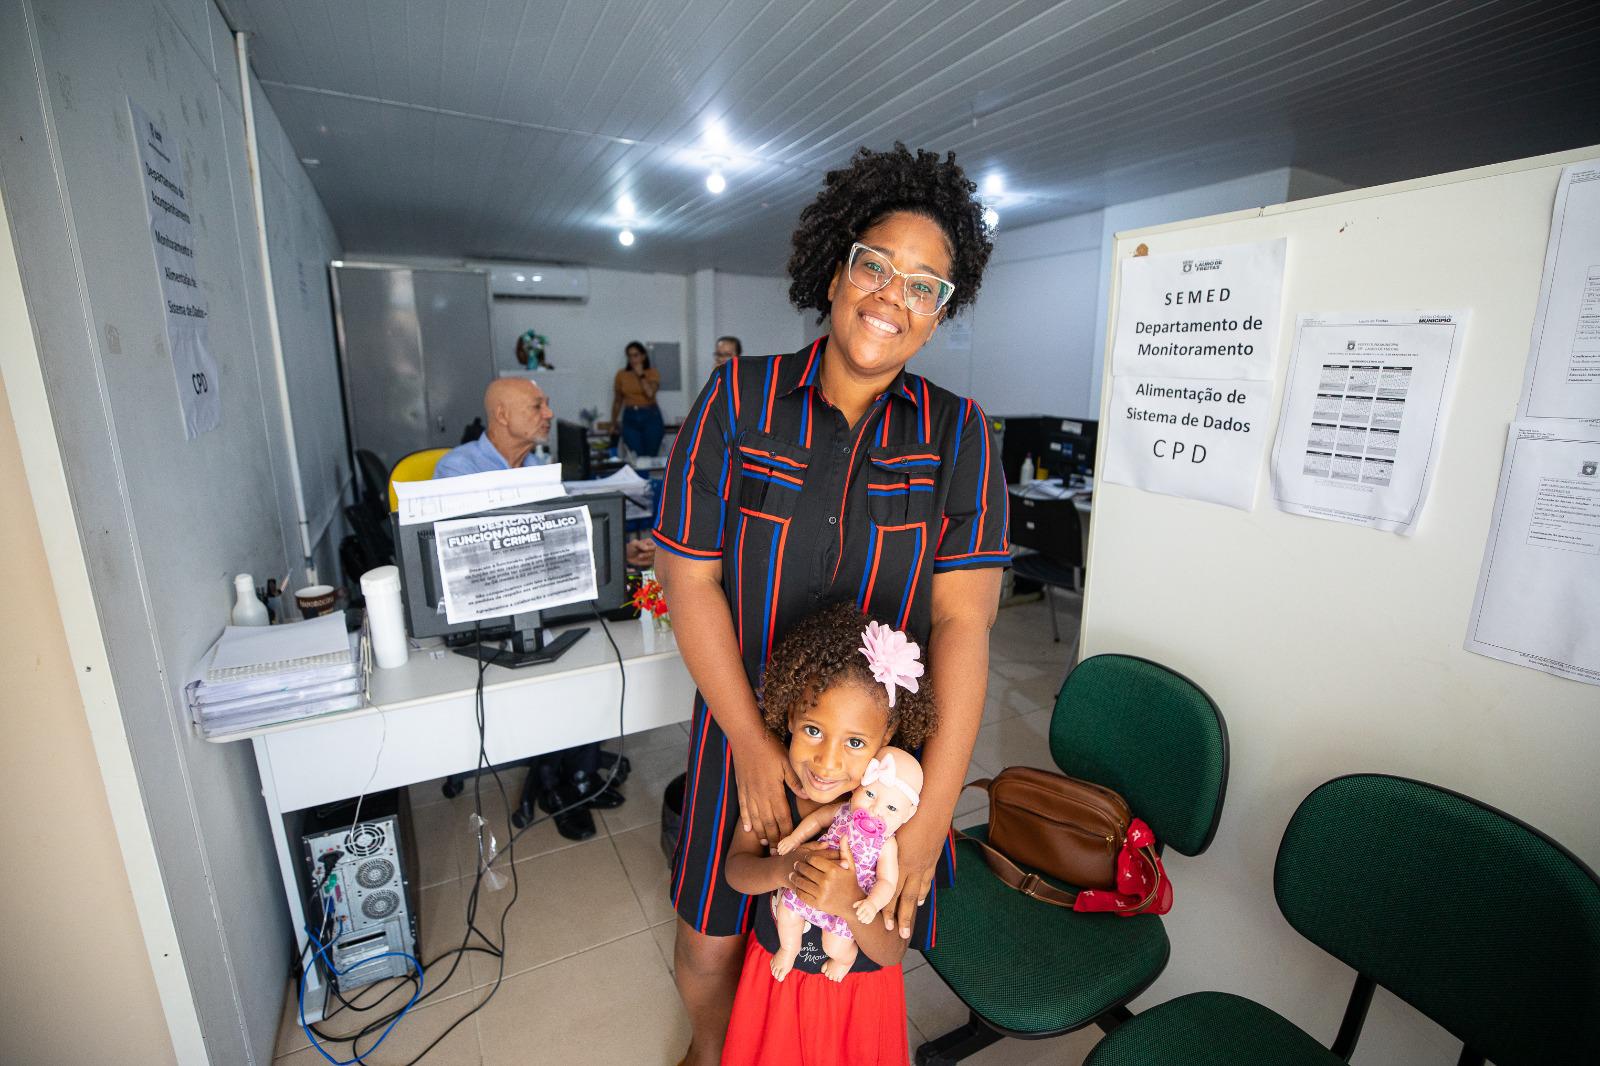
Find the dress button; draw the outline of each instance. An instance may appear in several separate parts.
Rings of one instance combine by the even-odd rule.
[[[837,525],[837,520],[836,516],[829,516],[827,520],[829,525]]]

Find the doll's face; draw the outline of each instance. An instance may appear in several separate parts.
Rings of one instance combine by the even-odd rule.
[[[833,686],[820,694],[814,707],[803,708],[791,714],[789,756],[807,798],[818,803],[830,802],[859,785],[871,759],[888,740],[888,714],[880,692],[851,682]]]
[[[911,794],[897,784],[880,777],[869,784],[864,783],[856,789],[851,798],[851,810],[865,811],[884,822],[886,836],[891,835],[916,812]],[[887,748],[876,757],[882,760],[886,754],[893,755],[893,777],[920,796],[923,780],[922,770],[916,759],[901,749]]]

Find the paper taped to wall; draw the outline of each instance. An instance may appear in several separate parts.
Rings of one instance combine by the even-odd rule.
[[[1272,380],[1274,375],[1287,241],[1282,239],[1123,259],[1111,366],[1114,375],[1219,379]]]
[[[1295,343],[1273,453],[1272,473],[1276,505],[1287,512],[1408,534],[1416,531],[1443,436],[1454,373],[1465,331],[1465,312],[1392,314],[1303,314],[1298,317]]]
[[[221,411],[218,367],[209,347],[208,306],[196,257],[188,183],[183,170],[183,151],[140,106],[127,100],[134,131],[170,360],[173,366],[186,439],[192,439],[220,425]]]
[[[1113,378],[1113,394],[1106,420],[1108,443],[1102,471],[1102,479],[1164,494],[1198,499],[1246,510],[1253,510],[1269,426],[1273,385],[1271,381],[1175,379],[1148,379],[1119,375]]]
[[[1468,651],[1591,684],[1600,685],[1600,509],[1600,426],[1574,422],[1518,421],[1511,426],[1484,557],[1465,644]]]
[[[1564,166],[1557,190],[1519,412],[1521,417],[1600,418],[1600,162],[1600,158]]]

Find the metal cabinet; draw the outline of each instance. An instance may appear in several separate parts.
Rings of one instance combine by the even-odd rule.
[[[482,414],[482,394],[494,376],[489,286],[486,272],[476,270],[404,267],[335,261],[331,269],[347,421],[353,448],[373,450],[389,466],[413,450],[456,446],[466,425]]]

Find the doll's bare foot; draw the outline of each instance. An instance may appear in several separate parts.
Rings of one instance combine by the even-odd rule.
[[[772,957],[770,967],[772,976],[775,981],[782,982],[793,968],[797,953],[781,951]]]
[[[822,974],[830,980],[836,983],[841,982],[851,969],[852,962],[847,960],[829,959],[822,967]]]

